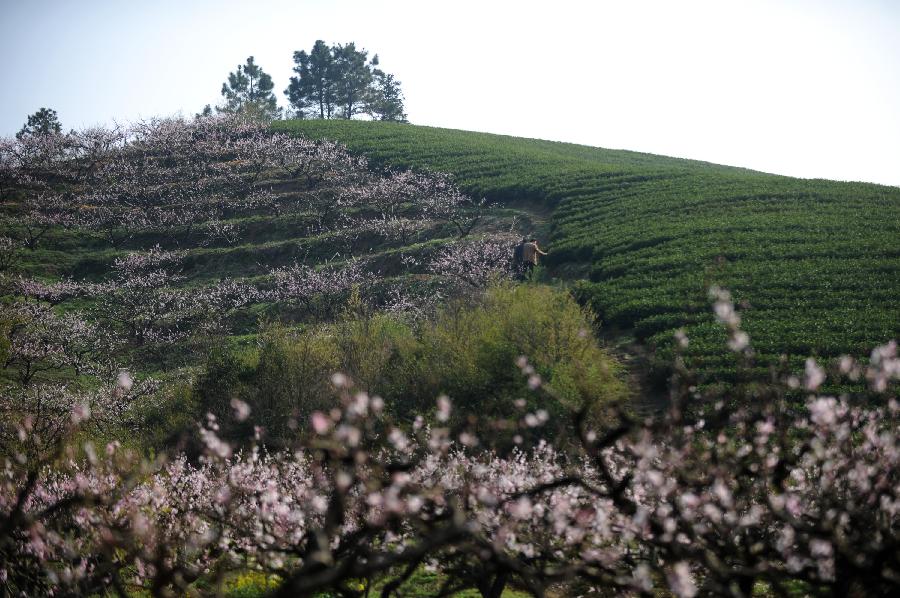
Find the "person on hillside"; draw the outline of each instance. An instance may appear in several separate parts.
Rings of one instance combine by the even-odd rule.
[[[525,236],[515,247],[513,253],[512,268],[516,277],[522,277],[524,270],[524,248],[528,240]]]
[[[539,256],[545,256],[548,254],[541,250],[536,239],[532,238],[529,242],[524,244],[523,251],[524,270],[528,277],[532,277],[533,273],[534,267],[538,265],[539,260]]]

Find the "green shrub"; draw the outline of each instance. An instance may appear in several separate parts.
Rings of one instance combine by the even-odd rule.
[[[378,313],[373,315],[360,316],[346,316],[337,322],[333,329],[333,341],[338,359],[338,369],[350,377],[358,389],[368,392],[386,395],[398,385],[402,387],[405,383],[404,359],[415,352],[418,342],[411,328],[396,318],[386,314]]]
[[[182,446],[196,435],[196,423],[204,414],[198,404],[198,394],[189,384],[183,383],[167,388],[156,401],[150,401],[138,406],[139,412],[137,420],[141,422],[139,437],[124,436],[127,445],[129,440],[142,447],[154,452]]]
[[[328,377],[337,369],[336,355],[332,339],[315,331],[306,331],[292,334],[282,327],[271,327],[264,333],[257,366],[253,378],[254,385],[253,392],[247,399],[255,423],[263,425],[269,437],[278,440],[283,439],[293,434],[296,424],[305,425],[313,411],[330,408],[334,401]]]
[[[352,299],[337,322],[297,332],[278,325],[265,328],[255,351],[214,351],[194,386],[199,415],[208,412],[217,415],[225,435],[236,438],[249,436],[251,422],[233,423],[231,403],[235,398],[250,404],[252,424],[264,426],[269,443],[278,444],[292,437],[297,426],[305,426],[312,411],[329,409],[336,401],[330,375],[338,371],[348,375],[356,389],[385,397],[392,413],[403,422],[432,411],[437,395],[448,394],[454,402],[456,415],[508,415],[519,398],[527,398],[529,409],[545,409],[552,415],[587,406],[599,413],[599,407],[626,394],[613,360],[600,348],[593,333],[594,317],[565,291],[542,285],[503,285],[492,288],[479,298],[453,301],[428,320],[413,325],[386,313],[367,313]],[[516,363],[525,355],[538,376],[552,391],[539,396],[528,389],[528,378]]]
[[[333,339],[319,331],[291,331],[281,325],[266,325],[260,335],[258,347],[251,349],[221,349],[212,351],[193,386],[194,401],[199,417],[211,412],[220,423],[222,435],[233,440],[250,438],[254,424],[262,427],[270,444],[277,445],[287,441],[294,433],[298,425],[304,425],[312,411],[330,407],[334,403],[329,377],[338,367]],[[252,417],[246,422],[235,421],[232,401],[243,401],[250,406]]]
[[[504,285],[488,290],[481,305],[474,308],[452,306],[440,312],[434,323],[424,331],[423,337],[432,354],[431,362],[441,386],[435,390],[449,394],[462,411],[495,414],[509,413],[514,399],[535,396],[527,390],[527,379],[515,363],[520,356],[525,356],[544,382],[549,384],[559,402],[540,405],[551,412],[597,405],[622,397],[625,391],[613,361],[599,346],[593,332],[595,323],[591,313],[577,304],[569,293],[544,285]]]

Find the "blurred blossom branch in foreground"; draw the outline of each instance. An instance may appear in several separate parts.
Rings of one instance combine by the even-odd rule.
[[[524,400],[508,418],[487,422],[455,417],[449,397],[439,396],[434,411],[410,426],[386,416],[384,399],[357,391],[349,377],[338,373],[331,379],[339,400],[331,411],[315,411],[293,449],[272,453],[257,441],[239,451],[219,436],[219,422],[212,415],[198,428],[205,452],[196,462],[178,454],[148,462],[115,442],[98,448],[78,432],[134,390],[131,376],[123,373],[104,399],[56,398],[71,414],[51,456],[34,459],[28,445],[41,441],[35,420],[21,419],[5,446],[0,503],[0,579],[10,594],[118,592],[142,586],[157,595],[181,594],[199,577],[216,578],[249,568],[277,575],[273,595],[310,596],[325,590],[359,596],[355,580],[384,578],[383,595],[390,595],[420,566],[435,566],[447,576],[446,592],[473,586],[484,596],[498,596],[509,583],[540,597],[556,586],[587,595],[603,591],[650,596],[663,587],[677,596],[714,595],[751,596],[760,582],[782,594],[798,583],[837,595],[889,595],[900,587],[898,403],[893,390],[900,374],[896,342],[875,348],[867,367],[842,358],[835,376],[862,372],[881,403],[859,404],[853,397],[818,394],[829,374],[813,360],[807,361],[804,379],[806,406],[792,405],[784,398],[788,383],[752,401],[732,401],[728,395],[701,411],[683,406],[694,391],[676,381],[672,410],[640,422],[623,411],[606,426],[591,425],[583,412],[572,414],[575,437],[554,446],[540,438],[549,419],[545,410],[526,411]],[[714,312],[736,342],[741,320],[725,291],[715,289]],[[522,356],[517,363],[535,393],[554,393]],[[232,401],[235,419],[252,421],[253,414],[246,402]],[[747,340],[731,350],[749,351]]]

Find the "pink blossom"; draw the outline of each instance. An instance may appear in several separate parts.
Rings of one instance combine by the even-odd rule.
[[[814,359],[808,358],[805,363],[805,380],[804,384],[807,390],[813,391],[818,389],[821,384],[825,381],[826,376],[824,370],[818,366]]]
[[[332,421],[320,411],[314,411],[311,416],[311,420],[312,426],[315,432],[320,435],[324,435],[328,433],[332,426]]]
[[[682,561],[674,564],[667,576],[669,586],[673,593],[680,598],[693,598],[697,593],[697,589],[692,576],[688,563]]]
[[[230,403],[231,406],[234,412],[234,416],[237,421],[242,422],[246,420],[250,414],[250,408],[247,403],[237,398],[233,398]]]
[[[438,397],[437,404],[437,419],[441,422],[445,422],[449,420],[451,409],[451,403],[448,397],[443,395]]]

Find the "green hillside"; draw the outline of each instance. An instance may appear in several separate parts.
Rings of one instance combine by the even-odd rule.
[[[577,281],[579,294],[594,307],[609,328],[628,330],[657,349],[661,364],[668,359],[673,331],[684,326],[691,341],[688,350],[694,364],[725,382],[735,371],[734,357],[720,353],[725,335],[709,314],[708,288],[715,284],[731,289],[742,310],[745,329],[750,333],[761,372],[786,352],[795,364],[803,356],[866,355],[872,346],[900,335],[900,188],[868,184],[796,179],[694,161],[530,139],[415,126],[364,122],[291,121],[276,123],[276,128],[312,137],[336,139],[380,166],[449,171],[464,190],[510,206],[537,206],[551,212],[548,265],[555,276]]]

